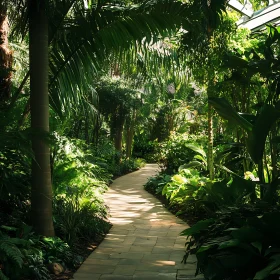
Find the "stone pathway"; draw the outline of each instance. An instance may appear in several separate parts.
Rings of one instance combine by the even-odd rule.
[[[195,259],[190,259],[187,264],[181,264],[184,253],[186,237],[180,236],[180,232],[188,227],[186,223],[176,217],[166,210],[158,200],[144,190],[143,186],[149,178],[158,172],[158,166],[154,164],[148,164],[140,170],[121,177],[115,180],[104,197],[106,203],[109,207],[111,216],[110,220],[113,225],[110,231],[102,242],[98,247],[88,258],[74,275],[74,280],[95,280],[99,279],[106,280],[154,280],[158,279],[165,280],[202,279],[200,278],[194,278],[195,268]]]

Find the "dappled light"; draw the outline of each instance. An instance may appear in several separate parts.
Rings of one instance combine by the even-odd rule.
[[[88,274],[97,276],[96,265],[104,265],[104,270],[98,270],[102,277],[108,276],[121,278],[129,275],[135,277],[142,271],[146,271],[146,277],[158,276],[163,274],[171,279],[175,279],[178,269],[186,269],[188,276],[194,276],[192,264],[181,265],[181,261],[183,257],[185,238],[180,236],[180,233],[187,228],[187,224],[174,216],[164,208],[160,202],[144,190],[143,186],[148,177],[156,174],[157,169],[157,165],[148,164],[145,168],[133,173],[119,178],[113,182],[108,191],[104,196],[105,202],[109,207],[110,211],[109,219],[113,226],[103,241],[84,263],[74,276],[75,279],[81,279]],[[115,268],[112,272],[106,271],[105,266],[110,266]]]

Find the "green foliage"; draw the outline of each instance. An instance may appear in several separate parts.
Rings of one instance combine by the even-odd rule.
[[[87,195],[97,195],[103,192],[107,187],[106,185],[110,180],[111,175],[99,164],[99,159],[92,156],[94,151],[90,150],[90,147],[80,140],[70,140],[65,137],[63,137],[56,135],[57,141],[53,151],[53,159],[54,163],[53,172],[53,186],[55,194],[63,194],[68,186],[77,186],[80,190],[81,193],[91,193]]]
[[[264,105],[257,116],[251,116],[251,119],[253,119],[253,124],[251,123],[235,111],[231,105],[223,98],[209,98],[209,101],[214,107],[220,116],[241,127],[247,131],[248,133],[247,149],[252,158],[255,163],[258,163],[263,158],[263,154],[265,146],[265,142],[269,132],[274,123],[280,118],[280,111],[273,106],[268,104]]]
[[[27,245],[29,241],[22,240],[18,238],[12,238],[10,237],[6,234],[0,231],[0,263],[3,267],[2,271],[7,275],[12,275],[12,273],[15,280],[17,278],[16,277],[20,275],[19,273],[24,263],[24,257],[18,246],[19,245]]]
[[[80,265],[83,259],[79,255],[75,254],[68,244],[57,237],[47,238],[34,235],[31,230],[31,227],[25,226],[21,228],[17,228],[5,226],[2,226],[0,232],[0,253],[1,279],[20,279],[22,278],[40,280],[47,280],[51,279],[50,272],[47,268],[48,264],[57,263],[61,264],[65,268],[72,268]]]
[[[245,205],[239,208],[235,207],[227,208],[218,212],[214,219],[205,220],[199,222],[192,227],[182,232],[182,234],[191,237],[187,242],[187,252],[185,259],[191,254],[196,254],[197,258],[197,273],[203,273],[205,278],[214,280],[227,279],[231,280],[264,279],[271,280],[279,278],[279,270],[280,262],[279,255],[280,247],[278,235],[280,229],[277,222],[280,217],[280,213],[276,209],[270,208],[266,205],[252,206]]]
[[[169,200],[171,205],[174,204],[182,205],[186,204],[188,200],[192,199],[197,196],[199,196],[199,193],[202,187],[206,184],[207,180],[205,177],[201,177],[198,171],[193,169],[181,169],[178,174],[171,177],[171,182],[167,183],[162,190],[162,194],[166,196]]]
[[[156,150],[158,145],[157,141],[153,141],[149,140],[146,134],[142,133],[142,134],[134,136],[133,153],[133,157],[139,157],[144,159],[149,163],[151,163],[158,162],[158,160]]]
[[[168,199],[170,207],[174,206],[178,210],[177,214],[191,214],[195,217],[200,214],[200,217],[214,216],[216,210],[229,206],[241,205],[245,203],[257,201],[257,188],[255,183],[236,176],[232,178],[228,183],[226,180],[220,181],[211,181],[205,177],[201,176],[197,170],[191,169],[181,169],[178,174],[173,175],[170,180],[162,189],[162,194]]]
[[[55,157],[55,162],[53,170],[54,204],[54,224],[57,234],[70,245],[72,246],[80,240],[94,240],[99,238],[105,234],[109,228],[109,223],[105,221],[106,217],[106,210],[102,200],[101,195],[107,188],[107,184],[111,180],[111,176],[105,168],[106,164],[99,158],[94,156],[94,151],[84,141],[78,140],[72,140],[56,135],[56,144],[53,149],[53,157]]]
[[[170,136],[167,141],[159,144],[159,150],[161,161],[166,169],[167,167],[167,172],[173,173],[177,172],[178,168],[182,165],[191,161],[195,155],[199,148],[199,152],[201,149],[197,145],[193,144],[194,142],[198,144],[203,144],[206,140],[204,135],[200,136],[190,135],[186,133],[181,134],[174,132]],[[195,146],[195,152],[194,148]]]
[[[144,189],[153,194],[159,195],[157,194],[162,194],[162,191],[164,187],[167,183],[171,181],[171,176],[163,173],[160,173],[154,177],[150,177],[144,187],[146,188]]]
[[[123,175],[133,171],[135,171],[141,168],[142,167],[144,167],[146,163],[145,160],[139,158],[133,159],[135,158],[130,158],[128,159],[124,159],[120,162],[119,166],[115,166],[115,170],[114,174],[117,175]]]
[[[110,229],[110,224],[105,220],[106,216],[106,209],[97,197],[83,195],[78,188],[69,187],[67,191],[64,195],[57,196],[54,201],[54,224],[57,234],[67,241],[70,245],[74,245],[80,240],[93,240],[101,237]]]
[[[81,264],[83,260],[81,256],[75,254],[69,245],[59,238],[57,237],[42,237],[39,241],[39,247],[43,252],[43,254],[44,262],[48,264],[53,263],[58,263],[64,266],[65,267],[71,268],[76,267]]]

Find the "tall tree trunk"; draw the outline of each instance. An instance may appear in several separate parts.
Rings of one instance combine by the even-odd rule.
[[[127,125],[126,138],[126,157],[129,158],[131,157],[132,152],[132,148],[134,132],[136,116],[136,111],[134,108],[133,112],[132,117],[130,121]]]
[[[207,163],[208,167],[209,175],[210,180],[214,180],[214,175],[215,177],[214,170],[214,166],[213,147],[213,118],[212,114],[213,110],[211,105],[208,102],[208,148]]]
[[[1,3],[0,6],[0,103],[7,101],[10,97],[11,80],[12,74],[11,67],[12,69],[12,52],[9,48],[8,43],[8,29],[9,31],[7,12],[7,8],[4,3]]]
[[[122,150],[122,138],[124,126],[124,120],[119,120],[118,123],[118,125],[115,130],[114,139],[114,143],[116,150],[120,152],[121,154]]]
[[[125,114],[123,109],[122,106],[119,105],[116,109],[111,119],[110,130],[111,138],[114,142],[115,149],[121,153],[122,151],[122,137],[124,128],[125,118]]]
[[[210,103],[208,101],[208,146],[207,163],[208,167],[209,175],[210,180],[214,180],[215,175],[214,166],[213,144],[213,109]],[[208,79],[208,85],[207,92],[208,98],[213,96],[214,76],[214,72],[213,74],[212,70],[209,70]]]
[[[32,146],[34,154],[34,158],[32,162],[32,180],[31,207],[32,221],[35,231],[39,234],[46,236],[54,236],[54,230],[52,216],[52,190],[51,179],[50,156],[50,150],[46,138],[49,132],[49,107],[48,84],[48,22],[43,1],[37,0],[30,0],[30,7],[29,36],[30,66],[30,95],[31,117],[31,126],[33,133],[32,142]]]

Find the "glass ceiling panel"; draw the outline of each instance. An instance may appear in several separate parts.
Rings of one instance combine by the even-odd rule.
[[[240,12],[243,16],[241,20],[236,23],[240,27],[245,27],[253,31],[256,31],[262,28],[267,24],[274,24],[278,25],[280,22],[280,5],[279,0],[277,1],[269,1],[269,6],[258,11],[254,12],[251,8],[250,2],[246,0],[247,4],[248,5],[244,5],[239,2],[240,1],[234,0],[230,0],[228,4],[230,7],[239,12]]]

